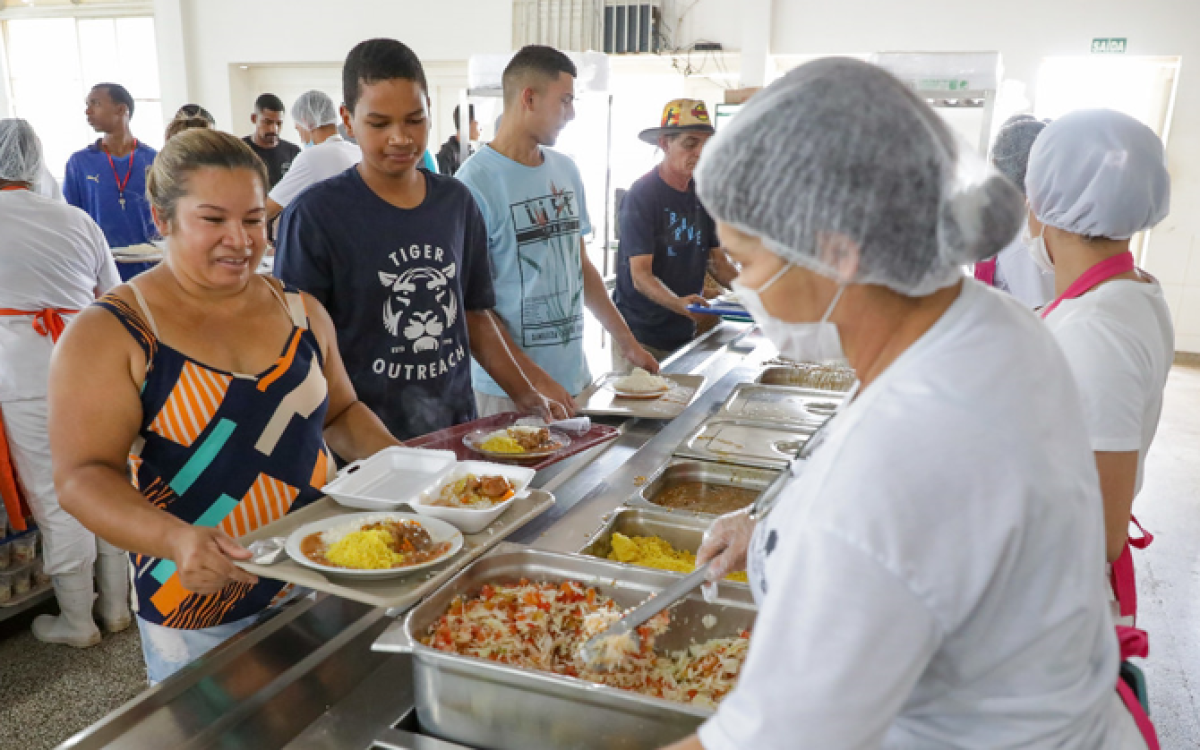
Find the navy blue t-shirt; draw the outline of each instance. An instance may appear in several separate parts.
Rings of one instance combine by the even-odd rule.
[[[630,266],[630,257],[653,254],[652,273],[678,296],[700,294],[703,290],[711,248],[719,246],[714,222],[696,196],[694,182],[690,184],[686,193],[675,190],[663,181],[656,167],[633,184],[623,201],[619,217],[620,227],[617,279],[613,299],[639,343],[660,349],[673,350],[689,342],[695,335],[695,321],[657,304],[639,292],[634,286]]]
[[[374,411],[397,438],[403,440],[472,420],[476,415],[470,372],[470,356],[465,311],[490,309],[495,302],[487,251],[487,234],[483,219],[469,190],[454,179],[421,171],[426,180],[427,196],[420,206],[406,210],[394,206],[373,193],[355,167],[305,190],[283,211],[274,271],[280,279],[302,288],[326,306],[336,327],[340,352],[359,399]]]

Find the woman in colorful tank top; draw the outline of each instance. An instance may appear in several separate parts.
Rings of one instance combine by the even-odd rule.
[[[111,293],[80,314],[59,343],[51,374],[51,437],[61,504],[92,531],[129,552],[134,569],[134,601],[151,683],[158,682],[254,621],[287,594],[282,583],[257,579],[233,564],[250,556],[234,539],[315,501],[334,469],[329,448],[351,461],[398,442],[356,396],[337,349],[335,333],[327,312],[312,297],[255,273],[266,247],[264,207],[267,178],[261,161],[237,138],[217,131],[194,130],[170,139],[150,170],[146,187],[157,225],[169,244],[164,263]]]

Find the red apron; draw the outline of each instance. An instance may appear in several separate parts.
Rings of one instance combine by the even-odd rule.
[[[995,286],[995,277],[998,261],[997,257],[990,259],[977,262],[974,267],[974,277],[987,286]]]
[[[1123,551],[1111,567],[1111,582],[1121,617],[1135,617],[1137,609],[1136,582],[1130,546],[1144,549],[1154,538],[1142,528],[1133,515],[1130,520],[1142,531],[1143,536],[1127,540]],[[1077,298],[1097,285],[1114,277],[1136,270],[1132,253],[1127,252],[1107,259],[1091,267],[1042,311],[1041,316],[1045,319],[1063,300]]]
[[[2,421],[0,419],[0,496],[13,529],[17,531],[25,531],[27,527],[25,520],[30,513],[21,492],[15,465],[12,459]],[[39,311],[26,311],[7,309],[0,309],[0,317],[31,316],[33,329],[42,336],[48,336],[56,343],[66,325],[61,315],[78,313],[78,310],[55,309],[46,309]]]

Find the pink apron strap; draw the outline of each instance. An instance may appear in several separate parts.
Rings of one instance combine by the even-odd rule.
[[[1123,617],[1136,617],[1137,607],[1136,579],[1131,548],[1144,549],[1152,542],[1154,537],[1144,529],[1135,517],[1131,516],[1131,520],[1143,534],[1139,537],[1130,537],[1117,560],[1113,562],[1110,579],[1114,594],[1119,606],[1119,614]]]
[[[1060,295],[1042,310],[1041,317],[1045,318],[1049,315],[1065,300],[1074,299],[1082,295],[1101,283],[1119,275],[1135,270],[1134,258],[1131,252],[1125,252],[1100,262],[1088,269],[1077,279]]]
[[[1117,691],[1133,719],[1149,750],[1161,750],[1154,726],[1131,687],[1122,678],[1117,679]],[[1145,632],[1135,628],[1117,626],[1116,630],[1120,647],[1120,657],[1122,661],[1134,656],[1145,658],[1148,654],[1148,638]]]
[[[974,278],[989,286],[995,286],[995,276],[997,265],[997,259],[994,258],[977,262],[974,267]]]

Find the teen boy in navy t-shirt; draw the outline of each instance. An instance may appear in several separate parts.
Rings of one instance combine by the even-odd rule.
[[[359,398],[376,413],[401,441],[476,418],[470,372],[471,354],[484,363],[523,409],[545,414],[545,401],[526,379],[494,330],[487,311],[495,305],[483,219],[467,187],[421,168],[429,131],[427,86],[422,66],[410,49],[396,40],[376,39],[361,43],[350,52],[343,70],[345,124],[364,152],[361,164],[303,191],[282,214],[276,260],[276,275],[313,295],[327,307],[338,333],[338,345]]]

